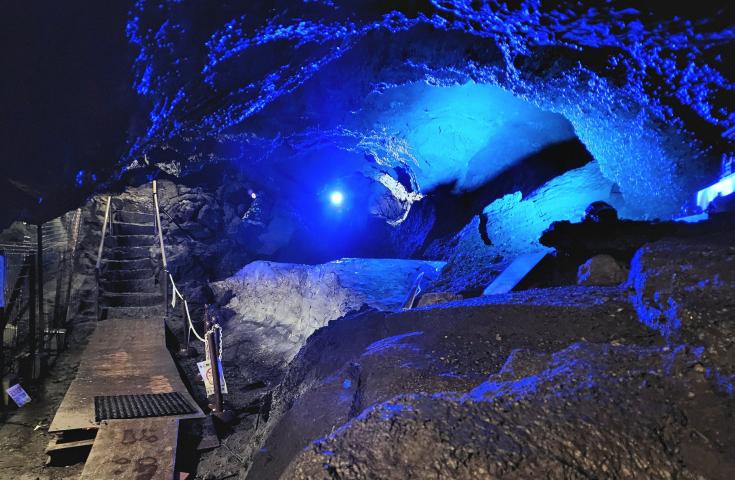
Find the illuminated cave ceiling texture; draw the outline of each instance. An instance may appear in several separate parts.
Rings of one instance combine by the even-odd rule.
[[[629,216],[666,218],[677,214],[695,190],[717,175],[722,156],[732,154],[731,131],[735,128],[733,59],[735,28],[730,22],[732,6],[693,5],[689,7],[635,2],[542,2],[456,1],[340,2],[325,0],[277,2],[212,2],[140,0],[131,11],[127,27],[128,40],[139,50],[134,65],[136,91],[151,103],[147,131],[134,141],[123,165],[147,153],[173,170],[187,167],[187,163],[226,157],[268,171],[266,164],[313,166],[343,164],[335,170],[358,171],[390,187],[386,174],[399,183],[402,195],[416,194],[450,182],[457,191],[474,188],[530,153],[577,136],[597,162],[603,175],[618,186]]]
[[[102,191],[108,178],[142,164],[144,158],[179,176],[212,161],[232,160],[264,187],[272,186],[280,197],[296,191],[318,195],[356,175],[369,181],[367,197],[393,196],[393,207],[370,206],[393,225],[405,220],[410,205],[437,186],[450,186],[453,193],[469,192],[540,151],[571,142],[582,142],[570,162],[576,168],[594,159],[596,185],[601,175],[613,187],[621,215],[633,218],[669,218],[678,214],[696,190],[718,176],[721,159],[733,155],[735,132],[735,31],[732,2],[680,2],[400,1],[254,1],[138,0],[125,9],[91,2],[85,8],[28,6],[9,12],[6,44],[18,44],[12,55],[19,67],[8,74],[9,114],[13,119],[3,133],[3,160],[8,166],[2,197],[14,217],[32,217],[31,210],[52,209],[35,214],[38,221],[53,218],[96,189]],[[31,126],[36,130],[26,138],[13,132]]]

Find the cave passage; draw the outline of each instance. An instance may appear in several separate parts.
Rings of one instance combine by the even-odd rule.
[[[684,6],[621,2],[459,1],[360,1],[199,2],[192,0],[138,0],[134,2],[9,3],[0,18],[5,61],[0,118],[0,378],[0,479],[202,479],[293,480],[567,478],[735,479],[735,318],[731,302],[735,291],[735,119],[734,102],[735,10],[726,1]]]

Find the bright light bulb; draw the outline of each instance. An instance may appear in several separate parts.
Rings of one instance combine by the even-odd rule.
[[[343,194],[339,191],[335,191],[330,194],[330,200],[333,205],[341,205],[344,199],[344,198]]]

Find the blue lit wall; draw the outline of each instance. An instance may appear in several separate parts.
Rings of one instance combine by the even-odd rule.
[[[406,140],[417,162],[415,170],[418,182],[422,189],[429,190],[441,184],[455,183],[458,191],[475,189],[520,160],[552,144],[576,138],[571,124],[560,115],[542,111],[533,105],[497,87],[469,82],[464,85],[435,87],[422,82],[387,90],[383,93],[370,95],[360,113],[362,124],[372,122],[372,128],[382,128]]]
[[[129,19],[128,36],[137,53],[135,89],[151,103],[147,133],[134,141],[128,160],[174,139],[195,142],[204,137],[251,131],[242,147],[247,161],[262,160],[270,142],[298,141],[299,136],[333,138],[368,152],[367,161],[391,168],[415,160],[401,151],[398,158],[388,158],[405,146],[394,143],[394,134],[406,140],[417,163],[412,170],[422,189],[457,178],[461,187],[473,186],[527,151],[572,134],[567,122],[516,102],[495,87],[525,99],[543,110],[563,115],[599,163],[602,174],[617,184],[629,205],[643,206],[636,216],[665,218],[677,215],[682,204],[713,177],[721,153],[733,148],[721,134],[735,127],[735,116],[728,95],[735,87],[728,68],[728,47],[735,38],[735,28],[708,5],[679,11],[669,6],[648,5],[650,12],[614,2],[569,3],[559,7],[534,0],[518,2],[433,1],[407,8],[370,1],[347,5],[322,1],[205,6],[190,1],[137,1]],[[492,118],[490,104],[505,112],[503,123]],[[198,21],[206,11],[207,22]]]

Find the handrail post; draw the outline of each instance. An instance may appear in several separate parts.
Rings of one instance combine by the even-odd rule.
[[[108,196],[106,204],[105,215],[102,227],[102,233],[100,242],[98,250],[98,255],[97,259],[96,268],[99,270],[101,263],[102,254],[104,245],[105,236],[107,232],[107,227],[110,211],[111,200],[111,196]]]
[[[165,252],[163,239],[162,228],[160,218],[159,204],[158,200],[157,187],[157,181],[153,180],[152,186],[153,190],[153,195],[156,217],[156,223],[158,227],[159,244],[160,244],[161,253],[163,270],[167,272],[167,261]]]
[[[45,315],[44,295],[43,256],[43,224],[39,223],[36,230],[37,234],[37,254],[36,258],[37,262],[37,268],[36,279],[38,283],[37,293],[38,309],[38,323],[40,327],[40,332],[44,332],[47,327]],[[43,349],[43,343],[41,343],[42,347]]]
[[[28,343],[28,347],[33,361],[35,362],[35,356],[37,352],[37,322],[36,311],[37,303],[36,280],[37,282],[36,271],[37,259],[35,255],[28,256],[29,268],[29,276],[28,280],[29,284],[29,297],[28,304],[29,320]]]
[[[210,362],[210,367],[212,371],[212,379],[214,390],[214,403],[210,406],[215,417],[223,414],[223,402],[220,376],[218,350],[218,342],[215,325],[217,325],[216,317],[210,315],[208,306],[205,306],[205,323],[207,331],[205,335],[206,340],[207,352]]]
[[[95,268],[96,290],[96,319],[98,322],[101,318],[100,311],[100,273],[102,256],[109,218],[111,202],[111,196],[108,196],[105,211],[105,216],[103,222],[100,242],[98,250],[98,255]]]

